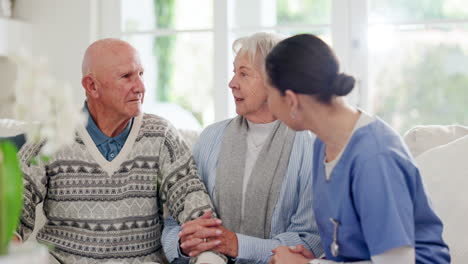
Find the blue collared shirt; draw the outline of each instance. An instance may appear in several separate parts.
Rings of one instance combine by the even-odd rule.
[[[90,114],[88,108],[87,104],[85,102],[84,111],[88,116],[88,120],[86,128],[93,141],[96,145],[98,149],[101,153],[108,161],[112,161],[120,152],[130,132],[133,122],[133,117],[129,122],[124,130],[118,135],[114,137],[109,137],[100,130]]]

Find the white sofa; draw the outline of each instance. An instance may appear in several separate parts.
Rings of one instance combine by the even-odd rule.
[[[434,208],[443,221],[445,227],[443,236],[450,248],[453,263],[464,263],[468,258],[468,226],[465,222],[468,218],[468,196],[464,194],[468,189],[468,127],[458,126],[419,126],[410,130],[404,137],[406,143],[420,169],[426,190],[431,198]],[[13,136],[21,131],[14,123],[0,121],[0,136]],[[197,132],[181,130],[181,134],[187,139],[189,147],[197,140]],[[37,216],[35,234],[44,221],[42,206],[38,206],[36,212]]]
[[[466,192],[468,189],[468,127],[458,126],[419,126],[411,130],[405,135],[404,139],[414,157],[422,176],[425,188],[431,199],[434,209],[441,218],[444,224],[444,229],[443,236],[450,249],[452,259],[452,263],[466,263],[468,260],[468,225],[466,222],[468,219],[468,196]]]

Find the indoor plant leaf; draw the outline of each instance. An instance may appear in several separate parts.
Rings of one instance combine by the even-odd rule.
[[[0,142],[0,255],[6,254],[8,246],[18,224],[22,208],[22,198],[23,192],[22,173],[18,162],[16,146],[9,142]]]

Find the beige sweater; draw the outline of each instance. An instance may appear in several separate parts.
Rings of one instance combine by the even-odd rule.
[[[108,262],[131,263],[158,262],[163,259],[161,243],[163,204],[167,206],[171,215],[180,223],[196,218],[205,210],[213,208],[204,186],[197,176],[197,171],[189,150],[175,129],[165,120],[157,116],[144,114],[136,118],[125,144],[117,157],[109,162],[102,156],[84,127],[78,130],[75,142],[53,155],[47,163],[40,161],[35,165],[29,161],[39,153],[41,145],[25,145],[19,154],[24,174],[24,206],[19,232],[23,238],[27,238],[34,228],[35,206],[44,201],[44,211],[47,221],[45,225],[38,233],[37,240],[54,246],[50,253],[62,263],[104,263]]]

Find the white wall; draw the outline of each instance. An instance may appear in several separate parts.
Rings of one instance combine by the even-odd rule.
[[[32,37],[32,41],[30,45],[34,56],[46,56],[50,64],[51,70],[58,80],[70,83],[75,90],[77,102],[81,102],[84,98],[83,90],[81,87],[81,62],[84,51],[91,42],[95,40],[97,35],[96,10],[96,0],[16,0],[14,12],[14,16],[29,23],[31,27]]]
[[[15,97],[14,85],[15,85],[16,68],[12,61],[7,56],[11,54],[12,52],[17,51],[19,46],[23,46],[24,50],[28,48],[28,44],[31,43],[31,34],[28,24],[17,20],[4,18],[0,18],[0,118],[13,118],[13,105]]]

